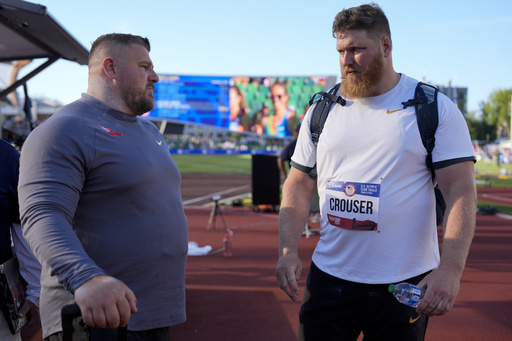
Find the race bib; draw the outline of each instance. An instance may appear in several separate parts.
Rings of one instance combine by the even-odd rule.
[[[326,188],[326,199],[325,203],[328,221],[333,226],[347,229],[372,231],[377,230],[378,226],[379,201],[380,197],[380,184],[336,181],[328,181]]]

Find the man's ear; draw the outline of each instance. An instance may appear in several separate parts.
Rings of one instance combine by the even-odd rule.
[[[117,78],[116,77],[115,69],[116,63],[112,58],[105,58],[103,62],[103,70],[108,78],[113,79]]]
[[[392,43],[389,37],[384,36],[381,40],[381,46],[383,50],[383,54],[384,58],[388,58],[391,54],[392,48]]]

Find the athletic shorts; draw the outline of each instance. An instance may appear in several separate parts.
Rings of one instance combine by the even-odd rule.
[[[388,292],[388,284],[365,284],[352,282],[340,279],[323,272],[312,261],[299,317],[300,321],[299,332],[299,340],[309,341],[316,340],[328,341],[332,340],[340,341],[357,340],[360,334],[363,333],[365,341],[382,341],[386,340],[415,341],[424,340],[429,317],[419,315],[414,308],[399,303],[392,294]],[[428,273],[404,281],[414,284],[419,283]]]

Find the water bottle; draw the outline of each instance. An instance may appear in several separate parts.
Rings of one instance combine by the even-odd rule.
[[[392,293],[399,302],[408,306],[415,308],[419,305],[422,299],[424,294],[421,289],[417,286],[412,284],[403,282],[395,285],[393,284],[389,285],[388,290],[391,294]]]

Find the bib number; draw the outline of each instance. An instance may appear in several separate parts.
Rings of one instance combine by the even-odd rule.
[[[337,181],[328,181],[326,188],[326,206],[327,218],[330,224],[335,227],[347,229],[373,231],[378,229],[378,221],[380,190],[380,184]]]

